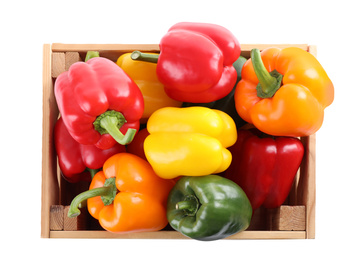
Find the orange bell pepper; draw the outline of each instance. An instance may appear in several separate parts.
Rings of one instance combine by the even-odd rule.
[[[334,88],[332,83],[322,66],[313,55],[301,49],[293,47],[283,49],[271,48],[264,49],[261,54],[258,49],[253,49],[251,53],[251,57],[244,65],[241,72],[242,80],[237,84],[235,95],[235,102],[237,111],[241,118],[248,122],[253,124],[261,131],[271,135],[280,136],[290,136],[294,137],[307,136],[315,133],[322,126],[324,115],[324,109],[332,103],[334,99]]]
[[[95,218],[98,219],[100,224],[105,230],[116,233],[127,233],[149,231],[156,231],[164,228],[168,223],[166,216],[166,210],[168,194],[174,185],[176,181],[163,179],[156,175],[148,162],[135,155],[127,153],[120,153],[111,157],[104,163],[103,170],[98,172],[92,180],[89,190],[82,193],[75,197],[71,204],[68,214],[69,217],[77,216],[80,212],[77,206],[87,198],[87,205],[89,213]]]

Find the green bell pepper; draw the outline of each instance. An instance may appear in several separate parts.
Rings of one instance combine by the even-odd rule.
[[[234,96],[237,83],[241,80],[241,71],[243,66],[247,60],[247,59],[241,56],[233,63],[233,65],[237,73],[237,79],[234,87],[230,93],[226,96],[221,99],[208,103],[196,103],[184,102],[182,106],[183,107],[196,106],[200,106],[207,107],[213,109],[217,109],[222,111],[226,113],[230,116],[231,116],[235,123],[238,129],[246,123],[239,115],[236,110]]]
[[[188,176],[180,178],[169,194],[167,206],[167,218],[172,228],[180,232],[186,236],[197,240],[208,241],[222,239],[248,228],[252,214],[252,207],[244,191],[235,183],[227,179],[217,175],[210,175],[194,177]]]

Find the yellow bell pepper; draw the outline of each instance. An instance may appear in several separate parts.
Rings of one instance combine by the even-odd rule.
[[[227,169],[231,162],[232,157],[230,151],[226,149],[234,144],[237,139],[237,132],[235,124],[232,118],[224,112],[204,107],[193,107],[179,108],[167,107],[158,110],[152,114],[147,123],[147,129],[150,134],[145,140],[144,145],[144,149],[147,159],[152,166],[157,175],[166,179],[171,179],[180,176],[202,176],[221,172]]]
[[[123,69],[133,80],[137,84],[143,95],[144,99],[144,112],[141,119],[140,123],[145,123],[152,113],[157,110],[164,107],[180,107],[182,104],[182,102],[174,100],[167,95],[164,90],[164,86],[158,79],[156,72],[156,68],[157,64],[147,62],[139,61],[135,61],[130,58],[131,53],[125,53],[119,57],[116,63],[119,67]]]

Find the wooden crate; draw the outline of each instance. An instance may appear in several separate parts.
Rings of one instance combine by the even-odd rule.
[[[41,237],[46,238],[117,238],[158,239],[182,239],[186,237],[168,227],[161,231],[130,234],[115,234],[102,230],[95,219],[89,216],[86,209],[78,218],[70,219],[66,217],[64,213],[73,197],[88,187],[88,183],[69,184],[61,178],[53,141],[53,128],[59,115],[53,89],[56,77],[62,72],[68,69],[71,64],[79,60],[83,60],[87,51],[92,50],[99,51],[101,56],[116,61],[118,57],[124,53],[136,50],[152,52],[159,52],[159,44],[58,44],[45,44],[43,52],[43,123],[42,156],[42,191],[41,224]],[[249,229],[229,237],[226,239],[306,239],[315,237],[315,135],[301,138],[306,152],[291,191],[284,205],[277,209],[259,209],[255,212]],[[247,45],[243,44],[241,48],[243,56],[249,57],[251,48],[263,49],[270,46],[281,47],[296,46],[316,55],[316,46],[301,44],[272,45],[264,44]]]

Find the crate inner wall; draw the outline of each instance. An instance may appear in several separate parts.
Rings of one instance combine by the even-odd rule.
[[[62,179],[57,162],[57,158],[53,142],[53,128],[59,116],[59,112],[55,100],[53,88],[56,77],[54,70],[57,70],[54,60],[57,55],[63,55],[71,53],[78,53],[81,60],[85,57],[87,51],[92,50],[100,52],[100,56],[108,58],[115,62],[120,55],[135,50],[147,52],[158,52],[160,47],[156,44],[149,44],[143,45],[135,44],[45,44],[43,51],[43,117],[42,162],[42,192],[41,227],[41,237],[46,238],[52,237],[71,238],[149,238],[153,239],[176,238],[185,238],[168,227],[163,231],[124,235],[118,235],[102,230],[89,215],[86,219],[86,230],[64,231],[52,231],[50,224],[50,213],[52,205],[68,206],[74,196],[88,188],[88,183],[70,184]],[[301,138],[305,148],[305,155],[287,200],[281,208],[272,210],[258,209],[253,217],[251,225],[248,230],[239,233],[226,239],[259,239],[314,238],[315,234],[315,158],[315,135]],[[316,56],[316,47],[304,44],[287,45],[283,44],[279,45],[258,44],[254,45],[241,45],[241,55],[248,58],[251,48],[263,49],[271,46],[283,48],[291,46],[300,47]],[[282,230],[276,225],[284,225],[280,217],[285,214],[290,214],[294,211],[288,218],[295,218],[296,214],[301,214],[300,219],[295,221],[299,223],[298,230],[292,229],[288,224],[288,230]],[[64,70],[61,63],[60,71]],[[65,63],[65,68],[70,65]]]

